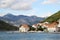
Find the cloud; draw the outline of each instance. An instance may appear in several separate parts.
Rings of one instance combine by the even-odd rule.
[[[27,10],[31,9],[31,4],[24,2],[26,3],[22,2],[24,3],[17,3],[11,6],[12,9],[15,9],[20,10],[18,9],[23,10]]]
[[[12,5],[12,3],[16,0],[0,0],[0,8],[6,8]]]
[[[36,1],[37,0],[0,0],[0,8],[8,8],[20,10],[27,10],[31,9],[31,7],[32,3]]]
[[[60,0],[45,0],[41,3],[44,4],[51,4],[60,3]]]

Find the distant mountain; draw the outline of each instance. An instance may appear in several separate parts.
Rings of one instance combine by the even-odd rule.
[[[18,30],[18,27],[16,27],[4,22],[5,21],[0,20],[0,31],[13,31]]]
[[[45,21],[52,23],[50,22],[57,21],[59,18],[60,20],[60,11],[59,11],[54,14],[45,19],[44,22],[47,22]]]
[[[11,20],[14,21],[16,20],[16,16],[9,13],[9,14],[3,16],[3,18],[11,21]]]
[[[22,24],[29,24],[30,25],[35,24],[45,19],[45,18],[34,16],[29,16],[21,15],[17,16],[10,14],[6,14],[8,15],[3,15],[5,16],[1,17],[1,21],[2,20],[6,22],[11,24],[12,25],[18,25],[18,26]]]

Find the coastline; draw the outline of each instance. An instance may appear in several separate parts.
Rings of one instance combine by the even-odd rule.
[[[47,32],[35,31],[31,31],[25,32],[13,31],[0,31],[1,32],[12,33],[42,33],[46,34],[44,33],[51,34],[60,34],[60,32]]]

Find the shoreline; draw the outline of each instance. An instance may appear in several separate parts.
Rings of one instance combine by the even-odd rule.
[[[60,34],[60,32],[47,32],[35,31],[31,31],[25,32],[13,31],[0,31],[1,32],[13,33],[42,33],[53,34]]]

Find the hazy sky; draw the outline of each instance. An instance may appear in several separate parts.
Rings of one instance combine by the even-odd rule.
[[[16,15],[29,15],[27,16],[35,15],[40,17],[44,17],[49,16],[60,10],[60,0],[0,0],[0,16],[2,16],[9,13]]]

